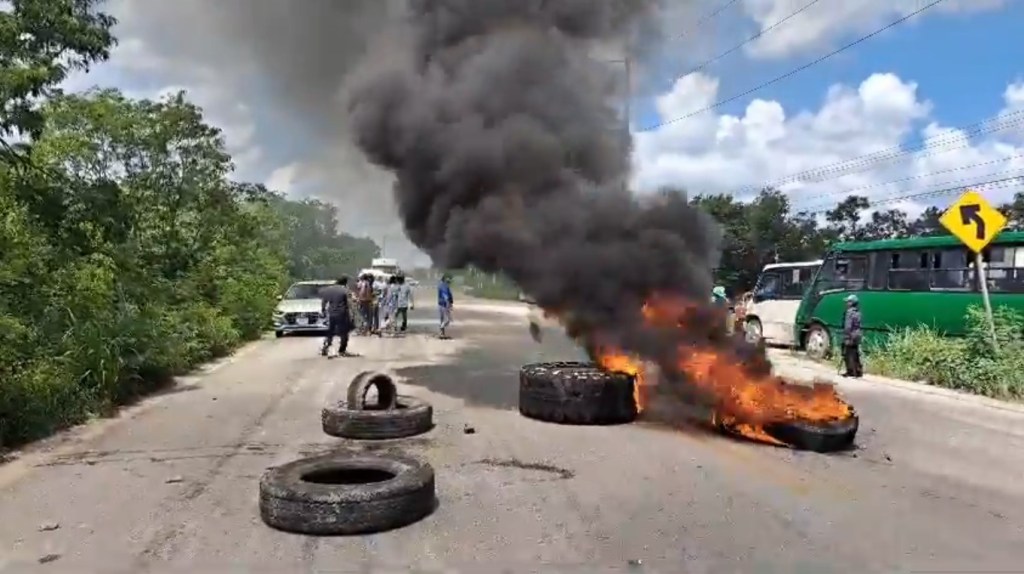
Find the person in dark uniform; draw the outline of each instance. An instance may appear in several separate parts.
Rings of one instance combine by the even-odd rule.
[[[860,353],[860,347],[862,339],[861,313],[859,307],[859,302],[857,296],[852,294],[846,298],[846,309],[844,317],[843,344],[843,357],[845,369],[843,376],[859,378],[863,376],[863,370]]]
[[[325,288],[321,292],[322,308],[321,312],[327,319],[327,327],[328,331],[321,350],[321,356],[327,356],[334,337],[339,337],[339,347],[338,356],[348,356],[347,348],[350,333],[354,327],[350,311],[349,302],[348,277],[342,276],[335,284]]]

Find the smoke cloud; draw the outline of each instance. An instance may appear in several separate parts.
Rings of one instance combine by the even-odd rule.
[[[560,312],[570,333],[590,345],[615,345],[668,366],[687,337],[706,345],[722,322],[711,317],[692,317],[689,330],[649,326],[642,315],[643,303],[656,293],[665,293],[695,302],[708,301],[719,250],[720,229],[706,214],[690,207],[684,195],[669,191],[642,201],[624,187],[629,175],[629,140],[623,136],[615,100],[609,95],[609,68],[593,59],[594,46],[618,44],[650,28],[660,9],[658,0],[410,0],[406,34],[380,61],[372,51],[352,81],[349,104],[352,136],[370,160],[395,174],[394,195],[408,237],[437,263],[449,267],[473,266],[509,275],[544,308]]]

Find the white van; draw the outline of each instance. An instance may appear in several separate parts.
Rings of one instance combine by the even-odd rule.
[[[762,271],[750,299],[745,302],[745,333],[748,341],[757,342],[762,339],[768,344],[784,346],[795,346],[794,329],[796,316],[805,291],[809,286],[823,260],[815,261],[767,264]]]

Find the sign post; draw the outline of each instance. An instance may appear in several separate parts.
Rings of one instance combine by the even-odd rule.
[[[998,348],[992,308],[988,290],[987,275],[983,261],[982,252],[1001,231],[1007,223],[1006,217],[993,207],[979,194],[972,190],[967,190],[957,201],[950,206],[940,219],[940,223],[970,249],[974,252],[974,263],[982,295],[987,320],[994,350]]]

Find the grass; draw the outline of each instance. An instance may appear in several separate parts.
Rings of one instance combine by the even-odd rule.
[[[864,360],[866,372],[900,379],[924,381],[932,385],[999,399],[1012,400],[1024,400],[1024,317],[1010,309],[996,308],[994,315],[998,345],[993,348],[989,329],[983,311],[973,307],[967,314],[968,333],[962,338],[945,337],[931,329],[923,327],[909,328],[895,333],[881,346],[865,349]]]

